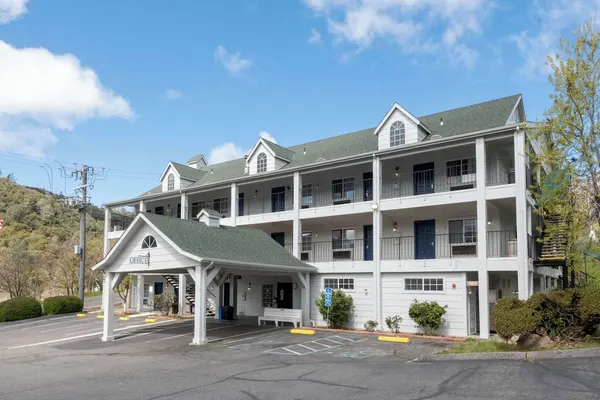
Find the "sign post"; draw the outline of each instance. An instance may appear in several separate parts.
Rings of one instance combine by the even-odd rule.
[[[332,288],[328,287],[326,287],[325,290],[325,306],[327,309],[327,325],[329,328],[329,308],[331,307],[332,301]]]

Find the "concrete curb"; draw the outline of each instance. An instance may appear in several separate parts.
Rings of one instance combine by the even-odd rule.
[[[310,335],[315,335],[315,330],[311,329],[304,329],[294,328],[296,329],[291,329],[290,332],[291,334]]]
[[[362,330],[339,329],[335,329],[318,327],[311,328],[320,332],[329,332],[364,335],[396,337],[396,335],[400,335],[408,338],[427,341],[428,340],[444,342],[450,342],[461,343],[466,341],[466,337],[438,336],[431,336],[401,332],[397,334],[389,332],[384,332],[380,331],[370,332]]]
[[[592,348],[590,349],[554,350],[550,350],[526,352],[501,352],[479,353],[445,354],[432,354],[421,356],[414,361],[418,362],[447,361],[482,360],[536,360],[559,359],[571,358],[592,357],[600,357],[600,348]]]

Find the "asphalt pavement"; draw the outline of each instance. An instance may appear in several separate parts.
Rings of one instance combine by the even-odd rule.
[[[400,399],[415,400],[438,399],[599,399],[600,358],[543,361],[481,361],[413,362],[417,357],[440,350],[452,344],[415,340],[409,344],[386,343],[377,341],[376,336],[334,332],[319,332],[314,336],[291,335],[288,328],[262,327],[239,324],[234,321],[224,323],[208,320],[208,338],[212,342],[204,346],[190,346],[193,328],[190,321],[180,321],[137,327],[130,321],[117,326],[117,340],[110,343],[100,342],[96,322],[58,319],[18,326],[0,325],[0,399],[274,399]],[[68,335],[91,328],[91,336]]]

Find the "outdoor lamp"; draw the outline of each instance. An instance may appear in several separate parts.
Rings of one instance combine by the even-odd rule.
[[[393,231],[396,232],[397,232],[397,223],[395,220],[393,223]]]

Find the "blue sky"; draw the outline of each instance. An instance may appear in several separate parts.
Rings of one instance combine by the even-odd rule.
[[[286,1],[258,0],[209,2],[189,0],[159,1],[0,0],[0,168],[4,174],[13,172],[21,184],[50,188],[49,180],[41,165],[53,167],[53,191],[71,193],[76,181],[61,178],[58,161],[68,169],[78,162],[109,169],[106,180],[98,180],[91,194],[94,204],[132,197],[158,184],[159,177],[169,160],[184,162],[192,155],[204,154],[214,162],[241,155],[251,148],[261,133],[286,146],[376,126],[394,101],[418,116],[522,92],[528,118],[535,121],[550,104],[544,56],[557,50],[558,40],[600,8],[600,0],[538,0],[524,6],[521,0],[292,0]]]

